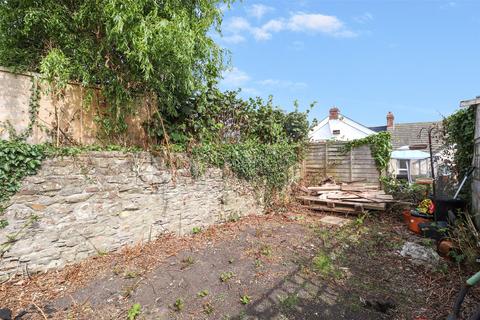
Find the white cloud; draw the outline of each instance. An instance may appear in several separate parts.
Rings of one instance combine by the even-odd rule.
[[[239,34],[232,34],[234,35],[226,36],[225,36],[221,38],[224,42],[232,44],[236,44],[241,43],[247,40],[246,39],[244,36],[243,36]]]
[[[282,18],[272,19],[258,27],[252,26],[249,21],[241,17],[235,17],[226,22],[224,30],[230,37],[235,36],[233,42],[240,43],[240,36],[243,37],[242,33],[248,32],[258,41],[262,41],[271,39],[274,33],[285,31],[297,32],[320,33],[336,37],[354,37],[358,35],[346,27],[337,17],[319,14],[312,14],[300,12],[291,15],[288,19]]]
[[[270,12],[274,11],[275,9],[272,7],[261,4],[253,4],[253,5],[249,7],[248,6],[246,10],[249,15],[258,19],[260,19],[265,15]]]
[[[294,31],[308,31],[328,33],[333,33],[341,31],[344,27],[343,23],[338,19],[334,16],[330,16],[319,14],[309,14],[300,12],[291,16],[288,22],[288,29]]]
[[[369,12],[366,12],[361,15],[354,17],[354,20],[358,23],[364,24],[369,22],[373,20],[374,19],[373,15]]]
[[[237,33],[243,31],[252,29],[250,24],[245,18],[241,17],[233,17],[229,20],[228,20],[225,26],[224,30],[231,33]]]
[[[305,89],[307,86],[307,84],[303,82],[296,82],[284,80],[272,79],[264,79],[266,80],[256,81],[259,85],[272,88],[272,87],[285,89],[296,90]]]
[[[284,29],[285,28],[285,24],[282,20],[276,19],[274,19],[269,21],[262,26],[262,29],[269,32],[278,32]]]
[[[222,84],[230,88],[236,88],[240,87],[245,84],[251,79],[249,75],[245,72],[235,67],[234,67],[224,72],[223,77]]]

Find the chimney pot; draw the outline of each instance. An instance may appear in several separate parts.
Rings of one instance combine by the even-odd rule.
[[[387,128],[393,128],[394,126],[394,116],[392,112],[390,110],[387,114],[386,119],[387,117]]]
[[[339,109],[336,107],[332,107],[329,111],[329,119],[332,120],[337,120],[338,118],[339,113]]]

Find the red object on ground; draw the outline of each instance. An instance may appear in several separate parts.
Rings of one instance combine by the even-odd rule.
[[[410,209],[405,209],[402,213],[403,219],[406,224],[409,224],[410,219],[411,215],[411,213]]]
[[[415,233],[420,234],[421,232],[419,225],[421,223],[426,223],[431,221],[431,220],[424,218],[411,215],[409,221],[408,226],[409,230],[410,230]]]

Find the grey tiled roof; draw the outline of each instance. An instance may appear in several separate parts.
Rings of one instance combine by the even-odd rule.
[[[438,125],[441,129],[441,122],[417,122],[415,123],[399,123],[395,124],[393,128],[387,128],[388,131],[391,132],[392,138],[392,145],[394,150],[400,147],[408,145],[419,144],[428,144],[428,130],[423,130],[420,139],[418,135],[422,127],[429,129],[433,125]],[[433,151],[438,151],[442,146],[442,141],[438,138],[439,134],[433,131],[432,141]]]
[[[382,132],[387,131],[387,126],[376,126],[374,127],[367,127],[371,130],[377,132]]]

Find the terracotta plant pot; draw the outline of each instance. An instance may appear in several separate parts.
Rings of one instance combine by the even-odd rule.
[[[453,249],[454,247],[452,241],[448,239],[444,239],[440,240],[437,246],[437,250],[440,255],[444,257],[450,257],[450,253]]]

